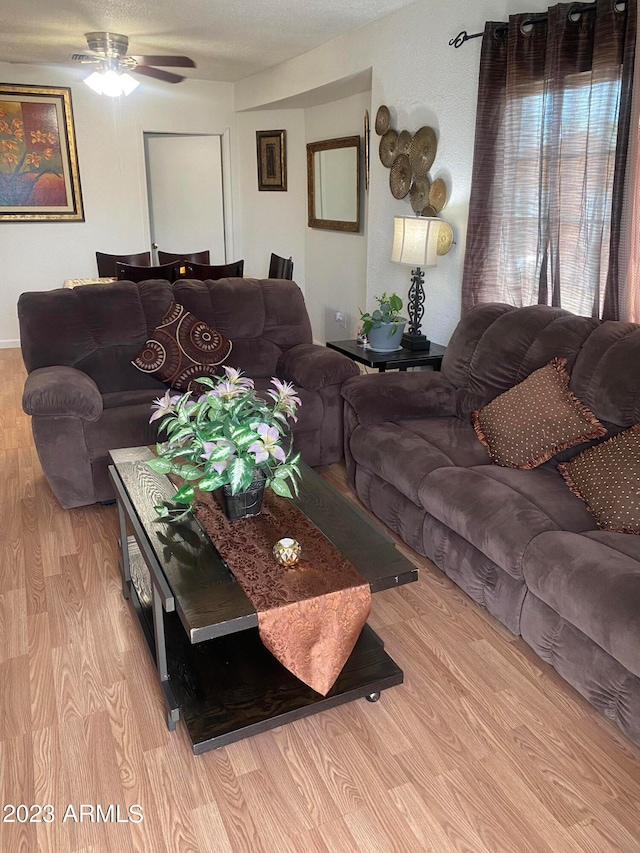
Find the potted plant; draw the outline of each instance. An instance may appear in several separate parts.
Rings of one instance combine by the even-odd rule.
[[[395,292],[390,295],[384,294],[375,297],[379,307],[371,313],[361,313],[362,327],[362,333],[366,335],[371,349],[382,352],[391,352],[400,349],[402,336],[408,319],[400,316],[403,302]]]
[[[296,420],[296,411],[301,402],[290,383],[273,378],[265,400],[257,396],[253,381],[234,368],[224,367],[226,377],[217,382],[203,375],[197,382],[208,389],[197,400],[191,392],[175,396],[169,391],[155,402],[150,421],[161,419],[159,431],[165,433],[167,441],[157,444],[157,457],[147,464],[158,473],[177,475],[185,481],[172,498],[180,506],[177,510],[162,505],[155,508],[160,517],[169,520],[181,520],[191,511],[197,489],[204,492],[216,492],[230,519],[260,514],[264,488],[270,488],[279,495],[292,498],[291,487],[297,493],[300,454],[293,454],[292,438],[288,430],[288,419]]]

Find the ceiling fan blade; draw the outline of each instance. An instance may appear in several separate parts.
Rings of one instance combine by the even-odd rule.
[[[136,61],[139,66],[185,67],[196,68],[196,64],[193,60],[186,56],[143,55],[134,55],[129,57]]]
[[[185,79],[184,76],[179,75],[156,68],[152,67],[138,66],[129,70],[132,71],[130,72],[154,78],[170,83],[178,83]]]

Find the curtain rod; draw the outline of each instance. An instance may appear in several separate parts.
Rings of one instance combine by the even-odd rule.
[[[455,48],[459,48],[468,41],[483,36],[485,32],[480,32],[473,34],[468,34],[464,29],[454,38],[449,41],[449,45]],[[594,0],[594,2],[574,4],[569,11],[570,16],[595,9],[597,4]],[[546,22],[548,17],[547,13],[543,13],[523,22],[523,26],[528,24],[533,25]],[[508,28],[507,24],[496,27],[496,35],[502,36],[506,35]],[[620,0],[614,5],[619,6],[626,7],[626,0]]]

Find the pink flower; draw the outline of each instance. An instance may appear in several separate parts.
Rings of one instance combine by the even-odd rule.
[[[252,379],[243,376],[242,371],[231,367],[223,366],[228,382],[233,385],[237,385],[253,389],[254,387],[254,383]]]
[[[202,459],[209,460],[212,453],[219,448],[225,448],[228,453],[227,457],[210,463],[210,467],[220,474],[227,468],[234,454],[236,449],[234,444],[226,439],[214,442],[203,442],[203,449]]]
[[[292,383],[284,382],[274,376],[271,380],[271,384],[275,387],[276,391],[270,390],[266,393],[275,401],[277,409],[284,412],[295,421],[297,421],[295,414],[296,408],[302,404],[301,399],[297,396],[296,391]]]
[[[150,423],[167,415],[174,411],[173,407],[176,401],[180,400],[180,395],[171,395],[170,390],[167,390],[163,396],[153,401],[152,406],[155,410],[149,420]]]
[[[265,423],[260,423],[256,430],[260,438],[251,444],[248,448],[247,452],[254,454],[255,463],[260,463],[268,460],[269,456],[284,464],[286,461],[286,456],[282,447],[278,444],[280,437],[278,430],[275,426],[270,426]]]
[[[243,396],[246,392],[246,389],[233,383],[229,380],[223,380],[210,392],[213,396],[223,399],[230,400],[239,396]]]

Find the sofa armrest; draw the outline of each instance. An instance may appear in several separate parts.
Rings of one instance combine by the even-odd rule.
[[[300,344],[291,348],[282,354],[278,360],[277,369],[278,376],[300,387],[310,391],[316,391],[332,385],[340,384],[349,378],[359,374],[359,370],[356,364],[349,358],[337,352],[315,344]]]
[[[86,421],[97,421],[102,414],[103,408],[102,396],[95,382],[86,374],[75,368],[57,365],[36,369],[29,374],[25,384],[22,401],[23,409],[27,414],[34,416],[58,416],[77,417]]]
[[[360,376],[350,379],[342,386],[341,394],[353,409],[360,424],[370,424],[409,418],[443,416],[451,416],[456,414],[456,389],[441,372],[415,372],[411,373],[403,372],[391,373],[387,372]]]

